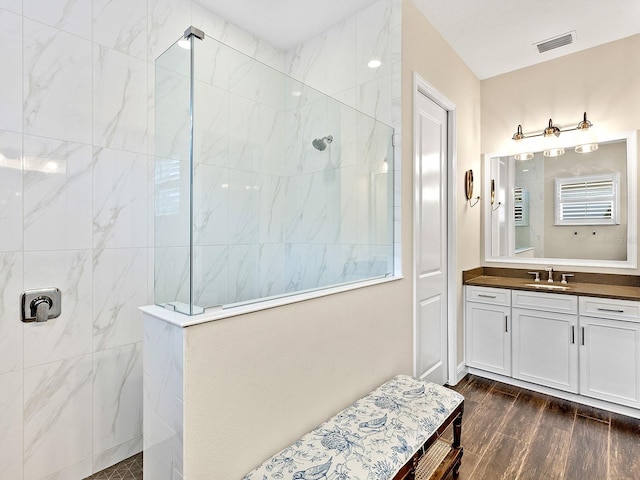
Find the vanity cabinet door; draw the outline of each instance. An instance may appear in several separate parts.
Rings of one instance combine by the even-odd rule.
[[[511,376],[511,343],[510,306],[495,305],[466,301],[466,353],[467,365],[479,369],[508,376]]]
[[[577,330],[578,318],[574,315],[525,309],[513,308],[512,313],[513,319],[512,342],[512,376],[518,379],[578,394],[578,334]]]
[[[640,407],[640,323],[615,320],[603,318],[593,318],[580,316],[580,394],[636,408]]]

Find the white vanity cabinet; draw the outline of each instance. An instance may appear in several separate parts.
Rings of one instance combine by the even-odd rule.
[[[512,377],[518,379],[578,394],[578,340],[577,336],[578,320],[578,301],[577,296],[513,290],[512,298]]]
[[[465,333],[467,365],[472,367],[507,376],[511,376],[511,327],[510,323],[511,311],[511,290],[476,286],[466,286],[466,326]]]
[[[640,408],[640,302],[586,297],[580,297],[580,338],[579,342],[580,356],[580,394],[599,399],[633,407]]]

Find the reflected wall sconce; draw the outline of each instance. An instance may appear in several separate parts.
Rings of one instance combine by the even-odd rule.
[[[494,207],[493,207],[495,203],[495,180],[491,178],[491,186],[490,190],[491,200],[491,207],[492,211],[496,211],[497,210],[502,206],[502,202],[497,202],[495,209]]]
[[[556,157],[565,154],[565,146],[574,145],[576,153],[585,153],[592,152],[598,149],[598,144],[592,129],[593,125],[587,118],[587,113],[584,111],[583,118],[575,127],[567,128],[560,128],[552,123],[552,119],[549,119],[548,126],[538,133],[524,134],[522,130],[522,126],[518,125],[517,129],[511,138],[514,142],[513,155],[515,160],[528,160],[533,158],[535,149],[532,146],[532,142],[526,143],[526,140],[539,137],[547,140],[542,141],[539,149],[543,150],[544,157]],[[577,134],[569,138],[567,142],[561,141],[559,137],[563,132],[577,132]]]
[[[465,195],[470,207],[474,207],[480,200],[480,196],[473,198],[473,189],[474,185],[473,176],[473,171],[470,169],[465,172]],[[475,200],[473,204],[470,201]]]

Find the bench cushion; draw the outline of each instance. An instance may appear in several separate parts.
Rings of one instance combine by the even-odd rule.
[[[464,398],[456,392],[438,385],[417,380],[405,375],[395,377],[280,452],[245,476],[243,480],[390,480],[462,402]]]

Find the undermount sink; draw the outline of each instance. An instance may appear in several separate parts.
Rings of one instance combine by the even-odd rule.
[[[530,284],[526,284],[525,286],[543,290],[546,290],[565,291],[570,289],[570,287],[566,286],[548,284],[532,283]]]

